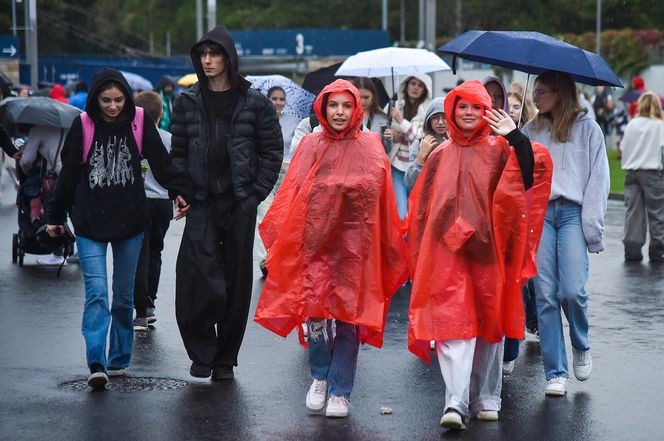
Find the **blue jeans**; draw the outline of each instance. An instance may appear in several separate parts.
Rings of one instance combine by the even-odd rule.
[[[557,377],[568,377],[568,367],[562,323],[561,308],[568,320],[570,337],[572,347],[578,350],[585,351],[589,349],[588,331],[587,296],[585,286],[588,276],[588,264],[587,245],[582,229],[581,206],[565,199],[560,198],[549,202],[537,258],[538,276],[534,279],[535,283],[540,342],[546,379]]]
[[[404,179],[405,179],[405,173],[399,170],[392,166],[391,168],[393,185],[396,198],[399,217],[403,220],[406,215],[408,211],[408,199],[410,191],[406,186]]]
[[[522,289],[522,295],[524,303],[525,313],[525,324],[528,329],[538,328],[534,283],[531,278]],[[515,360],[518,356],[519,352],[520,340],[509,338],[505,338],[503,362],[509,362]]]
[[[89,367],[95,362],[105,368],[125,368],[129,366],[133,345],[133,291],[137,264],[143,237],[143,232],[127,240],[111,242],[113,253],[113,278],[112,285],[113,293],[112,306],[109,311],[108,281],[106,259],[108,243],[95,241],[78,235],[76,240],[85,287],[85,302],[82,323],[82,332],[85,340],[87,362]],[[107,358],[105,348],[110,324],[110,344]]]
[[[327,380],[330,395],[349,397],[353,387],[359,347],[359,337],[355,326],[335,319],[336,333],[333,332],[332,320],[309,320],[307,322],[308,334],[309,360],[312,377],[317,380]]]

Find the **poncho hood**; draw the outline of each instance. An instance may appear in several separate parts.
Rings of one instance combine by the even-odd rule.
[[[346,80],[338,79],[324,88],[315,100],[313,107],[319,122],[323,129],[324,135],[333,139],[356,138],[361,129],[364,112],[361,103],[359,90],[351,83]],[[355,101],[355,109],[352,115],[350,124],[347,129],[342,132],[338,132],[333,129],[327,121],[325,109],[330,95],[336,93],[342,93],[347,92],[351,94]]]
[[[479,104],[486,110],[490,110],[492,106],[491,98],[481,82],[477,80],[464,82],[449,93],[445,99],[445,104],[444,106],[449,135],[458,145],[467,146],[473,144],[482,138],[489,136],[490,128],[488,124],[485,120],[481,120],[475,130],[466,137],[463,130],[457,124],[455,118],[455,108],[458,100],[463,99],[467,100],[474,104]]]

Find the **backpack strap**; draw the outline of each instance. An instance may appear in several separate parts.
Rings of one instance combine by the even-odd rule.
[[[80,114],[81,118],[83,137],[83,145],[82,164],[86,163],[91,148],[94,135],[94,129],[95,129],[93,120],[89,116],[86,111]]]
[[[135,116],[132,125],[132,129],[139,155],[142,156],[142,146],[144,127],[144,108],[136,106],[135,109]]]
[[[81,113],[81,118],[83,134],[83,146],[82,163],[85,164],[87,160],[92,144],[94,136],[94,128],[95,130],[94,122],[86,112]],[[136,106],[135,109],[135,116],[132,122],[132,131],[137,147],[139,156],[142,156],[142,146],[144,127],[144,108]]]

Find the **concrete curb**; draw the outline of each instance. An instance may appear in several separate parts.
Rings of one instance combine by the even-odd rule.
[[[620,200],[620,201],[624,200],[624,194],[620,193],[610,193],[608,199],[611,200]]]

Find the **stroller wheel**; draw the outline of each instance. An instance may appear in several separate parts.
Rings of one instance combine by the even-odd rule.
[[[19,266],[23,266],[24,256],[24,254],[22,253],[18,255],[18,262]]]
[[[18,238],[18,234],[14,233],[13,235],[12,244],[12,263],[17,263],[18,255],[18,245],[19,240]]]

